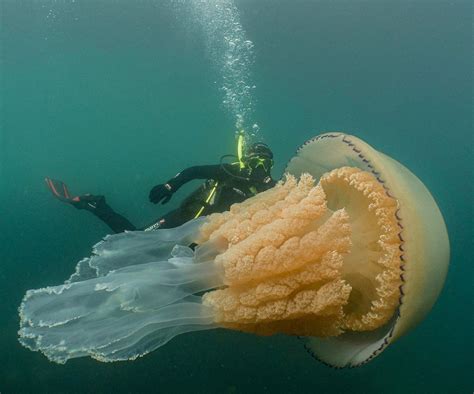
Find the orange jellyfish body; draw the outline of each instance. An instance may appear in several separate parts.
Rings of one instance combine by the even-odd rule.
[[[225,288],[213,291],[204,295],[204,303],[214,308],[217,322],[226,327],[261,334],[283,333],[324,337],[338,335],[347,330],[365,331],[377,328],[389,320],[398,305],[400,278],[400,244],[396,216],[397,202],[388,196],[373,176],[358,169],[345,167],[333,171],[323,176],[316,187],[311,176],[303,175],[298,183],[291,177],[284,183],[241,206],[234,206],[229,213],[215,215],[201,228],[202,241],[218,239],[228,245],[227,250],[215,258],[215,263],[223,266]],[[223,219],[219,216],[225,216],[225,223],[219,226]]]

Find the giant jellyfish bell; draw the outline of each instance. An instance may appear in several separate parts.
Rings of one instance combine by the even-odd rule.
[[[397,293],[398,300],[393,315],[385,324],[374,330],[359,332],[348,330],[340,336],[322,340],[317,338],[310,338],[306,346],[316,357],[333,366],[357,366],[370,360],[382,352],[386,347],[420,322],[430,310],[440,293],[444,283],[448,267],[450,250],[447,230],[441,213],[435,201],[426,187],[416,176],[400,163],[373,148],[357,137],[340,133],[326,133],[318,136],[306,142],[298,151],[296,156],[289,162],[286,171],[296,176],[307,172],[317,180],[334,169],[346,166],[357,168],[373,176],[388,196],[396,200],[397,207],[394,215],[396,219],[399,255],[400,284]],[[342,190],[328,191],[328,205],[334,208],[345,207],[350,217],[358,215],[357,197],[353,198]],[[359,259],[356,263],[361,274],[372,262],[368,259]],[[378,238],[377,243],[383,242],[382,238]],[[351,284],[351,278],[347,276],[347,281]]]

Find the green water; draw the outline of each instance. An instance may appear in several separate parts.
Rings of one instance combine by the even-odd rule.
[[[88,359],[73,360],[62,366],[49,363],[44,356],[21,347],[16,338],[18,326],[17,308],[26,290],[61,283],[108,229],[94,217],[53,200],[42,182],[45,175],[65,180],[74,192],[104,194],[112,206],[141,226],[174,206],[194,185],[184,188],[167,207],[150,205],[147,198],[150,188],[192,164],[214,164],[222,154],[235,152],[234,115],[222,103],[221,72],[208,55],[206,41],[189,14],[183,14],[186,1],[61,1],[5,0],[0,2],[1,60],[0,187],[0,392],[85,393],[89,392],[120,393],[160,392],[165,393],[473,393],[472,259],[472,167],[472,9],[469,1],[292,1],[248,0],[236,1],[243,29],[254,45],[250,79],[255,83],[253,117],[260,127],[258,136],[273,147],[276,161],[274,175],[278,178],[299,144],[322,131],[342,130],[355,134],[406,165],[423,180],[439,204],[449,230],[453,255],[446,286],[434,309],[420,326],[363,368],[338,371],[318,363],[307,354],[298,340],[282,336],[265,338],[220,330],[181,335],[154,353],[133,362],[104,364]]]

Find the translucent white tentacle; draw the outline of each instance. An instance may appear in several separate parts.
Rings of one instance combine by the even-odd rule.
[[[194,294],[223,285],[221,274],[212,260],[197,262],[194,251],[187,247],[201,222],[194,221],[176,229],[151,232],[130,232],[107,237],[101,244],[94,249],[95,255],[80,262],[75,274],[63,285],[28,291],[20,307],[21,327],[19,333],[21,343],[33,350],[39,350],[54,362],[63,363],[71,358],[89,356],[102,361],[133,359],[156,349],[166,343],[175,336],[185,332],[215,328],[211,309],[202,305],[200,297]]]

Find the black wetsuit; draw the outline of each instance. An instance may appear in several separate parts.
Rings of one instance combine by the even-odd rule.
[[[228,210],[232,204],[241,202],[256,194],[274,186],[275,182],[266,171],[255,171],[251,172],[247,169],[240,169],[238,164],[213,165],[195,166],[185,169],[167,182],[171,187],[173,193],[186,183],[196,179],[206,179],[204,183],[184,200],[177,209],[169,212],[141,230],[149,231],[161,228],[169,228],[176,227],[198,216],[204,216],[216,212],[222,212]],[[111,207],[106,204],[104,198],[103,202],[98,203],[96,208],[90,211],[107,224],[114,232],[118,233],[127,230],[138,230],[128,219],[114,211]]]

